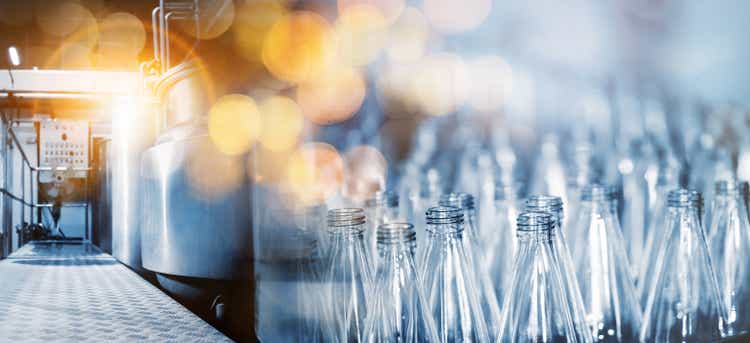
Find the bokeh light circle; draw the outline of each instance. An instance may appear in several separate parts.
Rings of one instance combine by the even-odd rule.
[[[337,0],[337,7],[339,15],[347,11],[348,8],[359,5],[366,5],[376,7],[389,24],[394,22],[401,14],[405,7],[405,0]]]
[[[376,192],[384,189],[388,164],[385,158],[379,150],[369,145],[361,145],[351,148],[345,155],[346,170],[345,175],[345,182],[343,192],[345,197],[357,201],[362,201],[374,194]]]
[[[313,142],[306,144],[295,151],[289,158],[286,169],[286,185],[297,200],[305,204],[320,203],[339,190],[342,184],[344,175],[344,163],[342,158],[334,147],[324,143]]]
[[[356,4],[345,8],[339,17],[335,24],[335,32],[338,51],[338,58],[343,62],[353,66],[362,66],[368,64],[378,57],[386,43],[387,37],[387,21],[377,7],[367,4]]]
[[[429,25],[425,17],[418,9],[411,7],[407,7],[402,14],[390,28],[386,50],[388,57],[395,62],[413,62],[422,57],[426,48],[429,35]]]
[[[256,0],[254,1],[245,1],[238,5],[236,12],[234,23],[231,28],[233,41],[235,49],[246,61],[257,63],[262,63],[262,55],[263,43],[267,33],[276,22],[287,14],[287,10],[280,0]]]
[[[319,79],[301,84],[297,87],[296,98],[298,103],[301,107],[304,115],[308,120],[320,125],[329,125],[343,121],[355,114],[364,101],[366,90],[366,84],[360,72],[352,67],[341,67],[331,68]]]
[[[422,110],[427,114],[439,116],[452,113],[465,102],[469,88],[470,82],[466,65],[458,55],[445,53],[440,53],[425,57],[418,65],[418,70],[412,81],[413,92],[416,96]]]
[[[479,26],[489,15],[492,5],[492,0],[464,0],[460,1],[450,0],[424,0],[423,7],[425,14],[432,25],[438,32],[451,34],[469,31]]]
[[[199,38],[203,40],[208,40],[216,38],[227,32],[234,21],[235,11],[234,0],[214,0],[212,1],[197,1],[199,17],[198,24],[198,30],[196,30],[196,24],[195,20],[183,20],[175,21],[176,26],[180,27],[182,31],[191,36]]]
[[[214,103],[209,112],[208,127],[211,139],[221,153],[228,155],[238,155],[247,152],[260,135],[261,131],[261,117],[260,112],[254,100],[247,96],[239,94],[230,94],[220,98]]]
[[[273,96],[262,101],[259,106],[260,111],[262,118],[262,132],[260,136],[260,143],[269,150],[274,151],[285,151],[290,149],[296,145],[298,141],[304,125],[304,121],[301,110],[295,101],[287,97],[281,96]]]
[[[283,17],[272,26],[264,40],[262,54],[262,60],[267,69],[277,78],[294,83],[310,80],[320,76],[329,64],[335,50],[331,27],[323,17],[315,13],[307,11],[299,11]]]
[[[117,12],[109,15],[102,20],[99,25],[100,31],[100,46],[106,44],[107,47],[115,48],[119,49],[128,54],[137,53],[143,49],[146,39],[146,32],[144,27],[140,20],[135,16],[129,13],[123,12]]]

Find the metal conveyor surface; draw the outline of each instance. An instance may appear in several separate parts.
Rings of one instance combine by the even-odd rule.
[[[228,338],[112,257],[90,244],[37,242],[28,244],[0,262],[0,341],[23,342],[138,342],[144,341],[163,342],[232,342]]]

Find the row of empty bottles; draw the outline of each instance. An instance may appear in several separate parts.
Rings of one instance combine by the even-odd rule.
[[[740,182],[717,181],[710,206],[705,212],[701,192],[683,189],[661,190],[657,214],[646,232],[639,262],[630,261],[628,239],[620,225],[618,188],[599,184],[585,184],[567,204],[558,196],[532,195],[520,200],[517,186],[495,186],[492,208],[478,211],[476,198],[466,193],[439,194],[423,213],[399,210],[398,195],[390,192],[378,193],[361,207],[326,210],[321,206],[306,209],[299,234],[307,244],[307,260],[299,265],[302,278],[297,287],[304,325],[298,326],[298,340],[308,342],[625,342],[707,342],[750,333],[750,289],[746,284],[750,255],[750,230],[746,198],[747,188]]]

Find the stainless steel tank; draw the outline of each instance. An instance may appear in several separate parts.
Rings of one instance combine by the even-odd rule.
[[[184,63],[172,69],[157,86],[157,92],[162,102],[165,130],[160,134],[157,143],[142,154],[142,190],[140,201],[145,211],[140,215],[141,247],[144,268],[164,275],[221,280],[240,280],[250,277],[252,251],[251,232],[250,183],[248,174],[245,170],[247,156],[223,156],[213,145],[208,133],[206,119],[209,101],[206,97],[205,85],[199,77],[201,69],[194,64]],[[228,171],[233,179],[230,184],[224,184]],[[218,180],[221,186],[215,187]]]
[[[111,247],[112,255],[121,262],[138,271],[142,269],[140,226],[139,218],[143,217],[143,211],[141,197],[141,187],[142,181],[140,175],[142,152],[154,144],[157,123],[152,112],[147,109],[147,104],[124,103],[116,105],[124,107],[114,111],[112,139],[106,146],[108,174],[111,178],[108,185],[110,190],[111,208],[111,224],[112,230]],[[133,98],[124,101],[135,101]]]

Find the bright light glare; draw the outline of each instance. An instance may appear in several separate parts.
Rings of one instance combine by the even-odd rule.
[[[14,46],[12,46],[8,48],[8,52],[11,64],[14,66],[19,66],[20,64],[20,57],[17,48]]]

